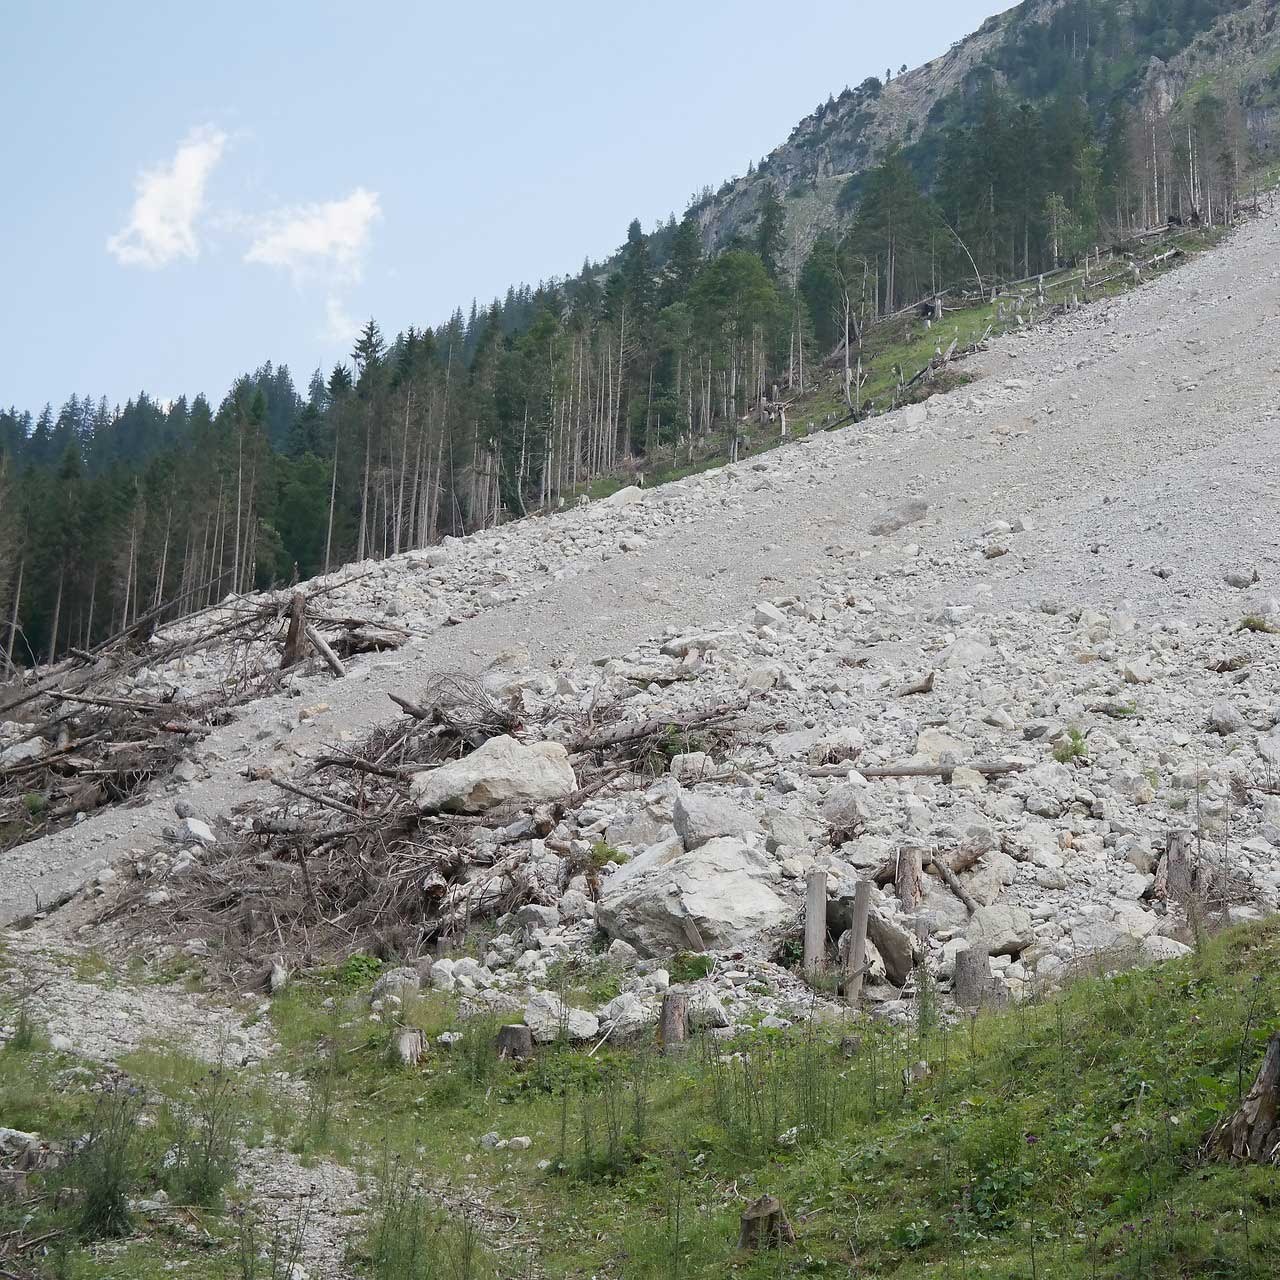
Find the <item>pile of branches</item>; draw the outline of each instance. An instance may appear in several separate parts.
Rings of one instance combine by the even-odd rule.
[[[449,674],[435,677],[414,701],[393,696],[405,716],[376,730],[356,749],[319,757],[303,781],[274,780],[282,801],[252,818],[251,830],[229,835],[158,894],[147,881],[136,882],[106,914],[130,916],[137,933],[176,943],[205,939],[209,957],[225,978],[243,987],[257,984],[280,959],[303,967],[336,962],[361,951],[390,959],[422,955],[438,938],[461,939],[475,917],[503,914],[529,902],[551,903],[557,894],[528,873],[528,839],[542,837],[553,852],[570,855],[569,845],[551,837],[561,819],[588,796],[650,758],[660,745],[695,726],[722,727],[740,711],[740,703],[659,721],[603,723],[600,709],[572,729],[569,743],[581,786],[576,794],[527,812],[492,810],[481,817],[421,812],[409,794],[413,775],[469,753],[493,736],[542,737],[547,726],[519,702],[505,702],[471,677]]]
[[[207,735],[213,727],[229,718],[218,696],[186,701],[171,696],[150,702],[80,693],[48,692],[40,700],[48,712],[12,745],[10,761],[0,764],[0,850],[40,836],[101,807],[127,801],[141,793],[152,779],[169,774],[185,747]],[[35,743],[39,753],[27,755],[21,749],[26,743]]]
[[[220,606],[202,627],[186,619],[176,635],[163,639],[135,626],[92,651],[77,650],[65,661],[25,677],[0,696],[0,721],[12,719],[21,725],[21,733],[3,743],[10,758],[0,764],[0,850],[42,836],[93,810],[137,798],[151,780],[169,775],[185,749],[231,718],[231,709],[279,691],[289,669],[306,670],[303,662],[322,663],[337,675],[346,675],[340,658],[403,645],[408,633],[378,628],[362,619],[316,615],[300,592],[289,600]],[[217,684],[198,696],[180,697],[173,687],[139,698],[131,682],[140,671],[212,649],[220,649]]]

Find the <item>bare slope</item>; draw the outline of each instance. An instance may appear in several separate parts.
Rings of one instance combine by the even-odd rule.
[[[200,779],[133,809],[110,811],[9,854],[0,895],[0,919],[9,921],[77,888],[108,863],[146,845],[169,822],[177,795],[211,818],[272,790],[244,776],[268,766],[281,769],[329,739],[361,732],[393,711],[383,691],[412,695],[430,672],[479,669],[505,650],[522,645],[542,668],[573,651],[584,658],[620,654],[671,625],[682,630],[730,622],[762,596],[803,595],[838,558],[842,572],[892,599],[901,580],[901,614],[921,618],[937,603],[1017,612],[1046,599],[1104,610],[1122,603],[1139,618],[1203,616],[1234,620],[1280,593],[1280,557],[1274,532],[1280,483],[1280,221],[1273,212],[1240,230],[1223,248],[1133,294],[1084,311],[1046,331],[998,340],[977,364],[978,383],[929,403],[926,421],[907,410],[651,492],[633,507],[601,507],[513,525],[466,540],[434,574],[433,601],[467,598],[469,618],[431,632],[393,655],[371,659],[343,682],[317,676],[300,684],[301,697],[261,702],[205,742]],[[422,558],[402,557],[373,568],[347,589],[369,612],[400,610],[424,572]],[[876,515],[910,496],[929,502],[927,519],[886,544],[867,532]],[[987,560],[981,535],[992,522],[1023,514],[1036,525],[1005,557]],[[1263,579],[1246,593],[1225,585],[1225,571],[1256,567]]]

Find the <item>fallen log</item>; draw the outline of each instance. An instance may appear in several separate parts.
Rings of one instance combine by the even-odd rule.
[[[306,638],[320,654],[335,676],[341,678],[346,676],[346,670],[342,663],[329,645],[314,627],[307,625],[304,629]]]
[[[367,819],[373,815],[363,813],[354,807],[315,791],[280,779],[272,778],[268,780],[278,788],[321,805],[360,819]]]
[[[1025,761],[1004,761],[943,764],[900,765],[877,767],[860,767],[856,764],[810,767],[807,771],[810,777],[846,777],[853,773],[857,773],[867,780],[875,780],[922,777],[938,777],[948,782],[957,769],[966,768],[978,773],[985,777],[996,777],[1024,771],[1031,766]]]
[[[932,691],[934,687],[936,672],[931,669],[926,675],[906,683],[895,690],[893,697],[900,698],[915,695],[926,694]]]

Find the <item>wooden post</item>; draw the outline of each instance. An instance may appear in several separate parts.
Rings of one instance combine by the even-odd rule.
[[[304,592],[296,591],[291,597],[288,613],[288,628],[282,656],[281,669],[287,669],[296,664],[303,657],[305,650],[304,642],[306,598]]]
[[[664,1052],[678,1051],[687,1042],[689,1026],[688,1017],[688,997],[681,993],[668,991],[663,995],[659,1026],[659,1041]]]
[[[1193,832],[1188,829],[1174,829],[1167,832],[1165,853],[1157,870],[1154,889],[1155,896],[1169,902],[1187,904],[1191,900],[1195,877],[1192,854]]]
[[[846,974],[843,993],[847,1002],[856,1006],[860,998],[866,966],[867,927],[872,886],[870,880],[858,880],[855,889],[854,904],[850,932],[851,936],[846,961]]]
[[[741,1215],[740,1222],[739,1250],[776,1249],[795,1242],[795,1234],[781,1203],[776,1197],[766,1194],[753,1201]]]
[[[957,1003],[969,1008],[983,1007],[991,1001],[993,980],[990,965],[988,948],[984,944],[976,943],[956,955],[955,972],[953,983],[953,995]]]
[[[902,911],[906,914],[912,914],[919,909],[923,896],[923,851],[919,845],[907,844],[899,848],[895,877],[895,883]]]
[[[533,1045],[531,1028],[522,1024],[500,1026],[497,1037],[497,1055],[500,1060],[527,1060],[533,1056]]]
[[[810,981],[825,969],[826,950],[827,874],[824,869],[814,868],[806,876],[806,909],[804,933],[803,967],[806,978]]]

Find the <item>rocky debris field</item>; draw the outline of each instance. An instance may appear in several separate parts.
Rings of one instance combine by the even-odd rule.
[[[895,880],[903,848],[920,848],[925,876],[907,911],[890,883],[875,890],[869,995],[891,1005],[922,957],[945,982],[966,943],[986,946],[1003,989],[1017,997],[1087,955],[1120,947],[1155,960],[1188,944],[1191,906],[1239,917],[1274,908],[1280,884],[1280,717],[1275,656],[1280,584],[1274,538],[1280,288],[1274,215],[1246,225],[1223,247],[1133,294],[1085,309],[1043,330],[993,341],[971,387],[650,492],[624,490],[608,499],[303,584],[332,616],[403,634],[395,649],[358,658],[343,679],[305,669],[187,752],[170,795],[102,813],[11,852],[4,900],[10,917],[93,880],[109,896],[112,876],[178,881],[212,843],[173,822],[174,799],[215,837],[279,799],[269,780],[304,776],[318,751],[358,743],[393,710],[384,693],[414,699],[429,676],[464,670],[524,715],[530,728],[412,782],[422,809],[486,810],[498,788],[507,805],[574,798],[543,836],[476,824],[474,846],[497,841],[539,890],[520,911],[499,916],[487,955],[437,964],[428,981],[524,1008],[530,1023],[560,1014],[546,975],[559,958],[587,954],[602,932],[616,962],[633,967],[622,1008],[583,1010],[581,1029],[652,1019],[674,953],[714,955],[711,987],[726,1019],[795,1015],[812,993],[777,964],[794,940],[806,871],[826,867],[835,935],[855,879]],[[746,704],[733,734],[704,751],[694,730],[665,745],[669,771],[630,770],[584,797],[574,795],[574,762],[557,742],[604,705],[615,720],[660,720],[730,702]],[[206,650],[132,673],[127,688],[202,696],[227,678],[228,663],[278,665],[279,639],[261,638],[259,652]],[[1156,876],[1170,831],[1192,832],[1192,887]],[[923,767],[934,776],[880,777],[877,770]],[[968,904],[937,872],[954,864]],[[154,852],[164,830],[177,857]],[[593,849],[591,875],[572,870]],[[185,625],[215,628],[217,613]]]

